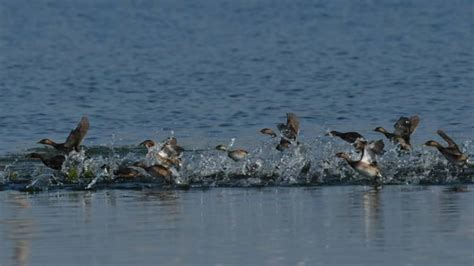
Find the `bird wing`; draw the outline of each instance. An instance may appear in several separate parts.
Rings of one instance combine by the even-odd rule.
[[[183,152],[184,152],[184,148],[181,147],[177,145],[173,145],[167,144],[161,148],[160,153],[162,152],[165,153],[166,156],[163,157],[172,158],[177,157],[181,157]]]
[[[439,135],[447,142],[449,147],[451,148],[455,148],[459,153],[460,151],[460,150],[457,144],[442,130],[440,129],[438,130],[437,131],[438,135]]]
[[[67,139],[66,140],[64,146],[69,147],[77,149],[79,148],[79,146],[87,133],[89,128],[89,121],[87,117],[82,117],[82,118],[75,129],[71,131]]]
[[[185,150],[183,147],[177,145],[173,147],[175,151],[179,154],[183,153]]]
[[[464,154],[456,147],[447,147],[443,149],[442,153],[444,153],[453,157],[460,157]]]
[[[411,134],[415,131],[418,126],[420,122],[420,120],[419,116],[415,115],[415,116],[410,117],[410,134]]]
[[[400,117],[394,125],[395,130],[393,134],[409,139],[409,136],[415,131],[419,124],[420,120],[419,116],[416,115],[409,118],[407,117]]]
[[[369,143],[369,147],[373,153],[374,153],[378,155],[382,155],[385,151],[384,150],[384,144],[383,140],[379,140],[375,141],[372,141]]]
[[[338,135],[339,137],[347,142],[352,143],[356,142],[359,139],[364,139],[364,137],[360,134],[356,132],[345,132],[347,133],[342,133]]]
[[[376,161],[376,156],[375,154],[370,147],[367,147],[367,146],[362,149],[361,159],[360,157],[360,162],[365,162],[363,163],[371,164]]]
[[[356,147],[355,145],[356,150],[358,150],[362,152],[361,156],[360,161],[365,163],[370,164],[376,163],[376,157],[377,155],[381,155],[386,151],[382,150],[384,149],[384,143],[381,139],[377,141],[372,141],[366,145],[365,146],[363,142],[356,142]]]
[[[286,125],[282,123],[278,123],[280,124],[277,124],[277,129],[281,132],[282,132],[286,129]]]
[[[47,166],[53,169],[61,170],[60,169],[62,168],[62,164],[63,164],[66,158],[62,155],[58,155],[51,158],[46,162],[48,162]]]
[[[409,137],[411,133],[410,131],[411,125],[410,119],[407,117],[400,117],[394,125],[394,130],[395,128],[394,134],[400,136],[404,137],[408,136]]]
[[[299,132],[299,118],[293,113],[287,113],[287,121],[286,125],[281,123],[277,125],[277,127],[284,137],[285,137],[291,140],[296,140],[297,136]]]

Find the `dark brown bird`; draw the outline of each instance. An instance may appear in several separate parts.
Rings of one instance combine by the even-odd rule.
[[[52,169],[57,170],[61,170],[62,168],[62,166],[66,158],[62,155],[58,155],[50,158],[46,158],[44,155],[37,153],[32,153],[27,156],[27,158],[38,159],[40,159],[43,163],[43,164]]]
[[[147,166],[140,162],[138,162],[134,164],[134,166],[139,167],[143,169],[149,174],[154,177],[161,178],[163,178],[166,182],[171,183],[172,179],[172,171],[168,168],[164,166],[156,164],[151,166]]]
[[[334,136],[338,137],[347,142],[351,144],[354,144],[358,139],[363,140],[364,138],[362,135],[356,132],[344,132],[346,133],[335,131],[331,131],[325,135],[330,136],[334,137]]]
[[[277,150],[279,151],[283,151],[287,149],[288,149],[291,144],[292,143],[288,140],[282,137],[279,143],[276,147]]]
[[[143,146],[147,148],[148,150],[156,145],[155,141],[151,140],[146,140],[142,142],[138,145],[141,146]]]
[[[228,150],[228,147],[224,145],[219,145],[214,149],[227,152],[229,158],[230,158],[235,161],[238,161],[243,159],[249,154],[246,150],[240,149],[232,150]]]
[[[81,143],[88,131],[89,127],[89,121],[87,117],[82,117],[81,121],[80,121],[75,129],[71,131],[69,135],[64,143],[57,143],[49,139],[41,139],[38,143],[46,145],[49,145],[53,147],[57,150],[62,152],[67,153],[71,152],[72,150],[79,151]]]
[[[264,128],[260,130],[260,134],[261,133],[265,135],[268,135],[273,138],[277,137],[277,134],[270,128]]]
[[[278,130],[281,132],[282,136],[279,143],[276,148],[276,149],[280,151],[284,151],[286,149],[291,145],[294,143],[299,144],[296,140],[299,133],[299,118],[293,113],[287,113],[287,120],[286,124],[281,123],[277,125]]]
[[[440,129],[436,131],[448,144],[447,148],[443,146],[439,143],[433,140],[427,141],[424,145],[437,148],[439,151],[448,161],[457,166],[467,166],[468,164],[468,158],[466,154],[462,153],[458,146],[445,132]]]
[[[283,137],[284,137],[290,140],[296,140],[297,136],[299,132],[299,118],[293,113],[287,113],[287,123],[285,124],[281,123],[277,125],[278,130],[282,133]]]
[[[373,130],[379,132],[383,134],[394,143],[399,145],[400,149],[408,151],[411,150],[410,135],[415,131],[418,126],[420,121],[419,117],[415,115],[409,118],[405,117],[400,117],[394,125],[394,129],[395,129],[393,133],[388,132],[387,130],[382,127],[378,127]]]
[[[142,174],[140,171],[133,167],[127,166],[122,166],[112,172],[114,173],[115,178],[122,179],[134,179],[138,177],[142,176]]]

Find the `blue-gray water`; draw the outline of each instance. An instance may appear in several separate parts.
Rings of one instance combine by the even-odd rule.
[[[281,188],[247,189],[223,189],[180,191],[116,191],[53,193],[30,195],[14,192],[0,193],[0,265],[107,265],[354,265],[473,265],[474,220],[473,193],[446,193],[442,187],[420,187],[392,186],[378,193],[363,187]]]
[[[133,1],[0,1],[0,191],[0,230],[0,265],[135,264],[345,265],[473,265],[473,193],[448,193],[445,186],[416,186],[420,183],[451,184],[473,182],[473,171],[458,172],[450,168],[437,152],[422,145],[428,139],[440,140],[434,131],[444,128],[473,159],[474,127],[474,25],[472,1],[415,0],[357,1]],[[47,187],[51,191],[34,194],[19,192],[28,180],[42,180],[52,172],[23,156],[32,149],[47,152],[36,142],[46,136],[62,142],[83,114],[90,118],[91,128],[84,142],[92,166],[96,169],[105,162],[142,160],[145,152],[135,146],[145,139],[161,140],[173,133],[185,150],[183,176],[210,190],[192,188],[188,191],[165,190],[141,183],[116,187],[145,188],[137,190],[113,190],[114,186],[92,192],[71,192],[79,187]],[[414,153],[401,157],[386,140],[387,153],[379,161],[387,185],[379,193],[366,193],[369,188],[352,184],[365,183],[333,155],[339,151],[351,151],[350,146],[323,136],[327,130],[358,131],[370,139],[384,137],[372,131],[377,125],[391,129],[398,116],[421,116],[421,124],[413,136]],[[284,121],[286,112],[295,112],[301,119],[301,140],[304,151],[296,156],[275,151],[273,142],[258,134],[258,130]],[[281,176],[272,184],[255,177],[233,180],[200,179],[223,171],[238,172],[258,159],[266,170],[279,166]],[[250,150],[249,162],[234,163],[211,149],[217,144],[230,142],[233,137],[236,147]],[[348,186],[313,188],[215,188],[221,185],[240,187],[270,185],[352,185]],[[310,159],[312,168],[307,176],[297,177],[300,166]]]
[[[368,131],[379,125],[390,126],[399,115],[419,114],[423,119],[415,139],[423,140],[432,136],[438,127],[446,128],[462,139],[472,139],[474,120],[472,109],[474,73],[473,1],[392,0],[381,1],[201,1],[194,3],[183,1],[140,1],[136,2],[96,1],[0,1],[0,109],[0,150],[13,152],[34,146],[36,141],[47,136],[62,140],[82,114],[89,115],[92,125],[86,145],[111,143],[113,133],[120,144],[130,144],[151,137],[165,137],[173,129],[176,135],[193,143],[196,138],[252,137],[264,125],[271,126],[283,119],[286,112],[293,111],[302,117],[303,135],[309,138],[321,134],[328,128]]]

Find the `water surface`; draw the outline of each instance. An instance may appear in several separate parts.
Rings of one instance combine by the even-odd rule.
[[[343,187],[236,189],[222,189],[178,191],[143,190],[139,191],[105,190],[97,192],[61,192],[30,195],[16,192],[4,192],[0,194],[0,265],[182,265],[472,265],[474,261],[472,250],[474,239],[473,185],[467,193],[446,192],[444,187],[392,186],[376,192],[367,187],[350,187]]]
[[[256,1],[114,1],[0,0],[0,265],[389,265],[474,265],[473,169],[461,172],[451,168],[437,152],[422,146],[427,139],[438,139],[434,131],[443,127],[473,159],[474,99],[474,37],[473,2],[468,0],[307,1],[260,0]],[[174,134],[186,151],[182,177],[193,185],[189,191],[166,189],[154,183],[110,184],[93,187],[94,191],[82,191],[89,183],[50,184],[51,170],[23,157],[30,151],[52,153],[35,143],[46,136],[62,142],[83,114],[90,118],[91,128],[85,140],[87,164],[98,174],[103,163],[120,164],[144,159],[145,151],[135,146],[145,139],[161,140]],[[335,152],[353,150],[350,146],[323,136],[327,130],[358,131],[369,139],[382,138],[372,130],[378,125],[391,129],[398,116],[421,116],[421,125],[413,136],[414,153],[402,156],[387,142],[387,153],[380,160],[386,186],[377,193],[364,186],[367,182],[334,157]],[[295,112],[301,119],[301,150],[281,154],[274,149],[275,143],[256,132],[284,121],[286,112]],[[218,144],[231,142],[234,137],[234,147],[249,149],[251,155],[246,162],[235,163],[212,149]],[[470,193],[446,193],[448,185],[466,183]],[[249,173],[247,167],[262,160],[263,174]],[[265,178],[277,165],[280,172],[275,180]],[[46,190],[35,194],[21,192],[34,181],[33,190]],[[300,176],[301,169],[310,160],[310,172]],[[417,184],[444,184],[440,186],[421,186]]]
[[[194,3],[183,1],[140,1],[135,3],[110,1],[0,1],[0,57],[0,152],[15,152],[35,146],[37,141],[45,137],[62,140],[84,113],[90,116],[91,130],[85,145],[136,144],[147,138],[165,138],[172,131],[190,147],[204,147],[215,141],[237,137],[240,145],[250,147],[258,129],[278,124],[290,110],[302,116],[303,137],[321,136],[328,128],[361,131],[368,135],[377,126],[390,127],[400,115],[420,114],[423,122],[414,138],[418,144],[434,135],[435,129],[442,128],[451,131],[459,141],[472,140],[474,120],[472,102],[473,98],[474,21],[472,17],[473,2],[468,0],[445,1],[435,0],[402,1],[398,0],[376,1],[201,1]]]

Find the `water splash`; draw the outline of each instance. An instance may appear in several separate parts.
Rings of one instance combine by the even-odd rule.
[[[173,185],[166,184],[161,180],[153,179],[142,168],[140,177],[129,181],[117,180],[112,173],[119,168],[129,166],[138,161],[151,165],[158,163],[156,156],[165,142],[159,142],[147,151],[143,148],[127,147],[117,147],[112,144],[94,147],[90,147],[85,151],[70,153],[60,171],[54,171],[37,162],[26,161],[21,154],[0,159],[5,164],[0,172],[0,180],[4,188],[21,189],[32,191],[61,188],[90,189],[105,187],[136,187],[151,186],[164,187],[233,186],[266,186],[371,184],[370,180],[355,173],[345,162],[334,156],[336,152],[345,151],[353,158],[357,158],[361,155],[357,153],[348,144],[319,137],[290,148],[282,152],[275,149],[278,140],[274,139],[258,143],[249,152],[249,156],[244,160],[235,162],[224,153],[218,151],[211,147],[203,150],[188,150],[184,152],[182,167],[172,170]],[[434,149],[416,148],[410,153],[402,153],[392,145],[387,145],[386,152],[379,160],[383,177],[382,182],[386,184],[437,184],[472,183],[474,178],[474,167],[459,169],[452,166]],[[469,154],[473,152],[473,141],[467,141],[461,146]],[[229,147],[233,146],[238,139],[232,138],[229,143]]]

